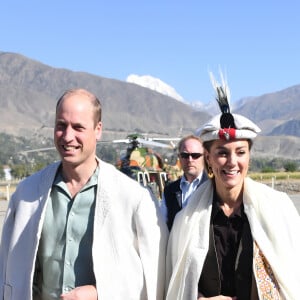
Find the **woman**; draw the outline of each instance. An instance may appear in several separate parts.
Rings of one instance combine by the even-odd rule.
[[[212,78],[217,94],[217,99],[222,113],[214,118],[200,130],[200,136],[204,143],[206,168],[210,179],[199,187],[195,192],[186,208],[179,213],[175,220],[169,239],[167,259],[167,300],[226,299],[299,299],[300,269],[300,261],[299,257],[300,249],[300,220],[298,212],[289,197],[284,193],[276,191],[265,185],[255,182],[247,177],[252,141],[260,130],[256,125],[246,118],[236,114],[231,114],[227,99],[228,91],[225,83],[221,86]]]

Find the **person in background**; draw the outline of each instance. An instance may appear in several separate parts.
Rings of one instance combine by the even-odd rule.
[[[217,92],[217,99],[222,112],[201,128],[199,135],[203,141],[205,164],[210,179],[199,187],[190,200],[187,206],[176,217],[169,239],[167,255],[167,300],[221,299],[225,300],[234,299],[250,300],[261,299],[285,299],[294,300],[299,299],[300,267],[300,237],[299,233],[300,223],[300,217],[293,203],[286,193],[277,191],[266,185],[254,181],[247,177],[250,158],[250,152],[253,141],[260,129],[250,120],[240,115],[230,113],[228,88],[222,76],[222,84],[218,83],[212,75],[212,81]]]
[[[203,152],[203,148],[201,139],[194,135],[188,135],[181,139],[178,144],[178,155],[183,172],[183,176],[177,180],[168,184],[164,189],[161,205],[161,209],[162,213],[165,217],[169,230],[171,230],[174,219],[178,211],[179,211],[186,206],[192,194],[197,188],[197,187],[207,179],[206,173],[204,171]]]
[[[7,300],[39,300],[70,299],[75,300],[150,299],[155,300],[164,298],[165,255],[168,231],[155,200],[147,189],[117,170],[111,165],[96,157],[96,145],[102,134],[101,105],[96,96],[83,89],[73,89],[65,92],[57,102],[54,135],[55,146],[60,155],[61,160],[30,176],[20,183],[11,198],[4,223],[0,251],[0,298]]]

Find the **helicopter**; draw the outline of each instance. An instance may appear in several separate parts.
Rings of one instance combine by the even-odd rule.
[[[174,159],[174,152],[176,145],[175,143],[181,138],[150,138],[141,134],[133,133],[135,134],[129,134],[125,139],[115,140],[111,141],[114,143],[123,143],[128,144],[128,146],[125,153],[123,153],[116,163],[116,167],[122,172],[137,181],[144,186],[150,188],[158,199],[161,199],[164,188],[167,182],[175,180],[182,175],[182,172],[179,161],[176,155],[176,161],[174,164],[170,163],[157,152],[152,149],[155,147],[172,150],[171,156],[171,160]]]
[[[182,170],[179,161],[175,152],[176,144],[181,138],[151,138],[146,134],[133,133],[128,135],[125,139],[112,140],[108,141],[99,141],[98,144],[128,144],[127,149],[120,152],[119,157],[115,162],[115,165],[119,170],[146,187],[150,187],[151,189],[158,199],[161,199],[164,188],[167,182],[175,180],[182,175]],[[57,149],[54,147],[43,147],[45,148],[28,149],[18,152],[27,162],[28,160],[27,155],[35,152],[40,153],[51,151]],[[154,150],[153,148],[161,148],[165,150],[163,156]]]

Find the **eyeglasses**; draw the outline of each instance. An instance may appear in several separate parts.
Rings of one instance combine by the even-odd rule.
[[[186,159],[188,159],[191,155],[192,159],[197,159],[201,157],[202,156],[204,155],[201,153],[193,153],[181,152],[180,155],[181,158]]]

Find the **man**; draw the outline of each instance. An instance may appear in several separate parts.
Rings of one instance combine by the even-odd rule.
[[[100,102],[94,95],[83,89],[76,89],[65,92],[57,103],[54,134],[54,141],[61,158],[60,162],[54,163],[21,182],[11,198],[4,223],[0,253],[0,299],[23,300],[40,299],[44,300],[65,299],[79,300],[146,299],[163,299],[165,271],[165,254],[167,238],[167,229],[156,208],[156,204],[149,191],[105,162],[96,157],[96,144],[102,134],[101,111]]]
[[[175,216],[179,210],[186,206],[190,197],[197,187],[207,179],[206,173],[203,172],[204,167],[202,142],[200,138],[194,135],[188,135],[180,140],[178,144],[178,154],[181,166],[183,170],[183,176],[179,179],[167,185],[164,190],[161,208],[162,212],[165,217],[169,230],[171,229]]]

